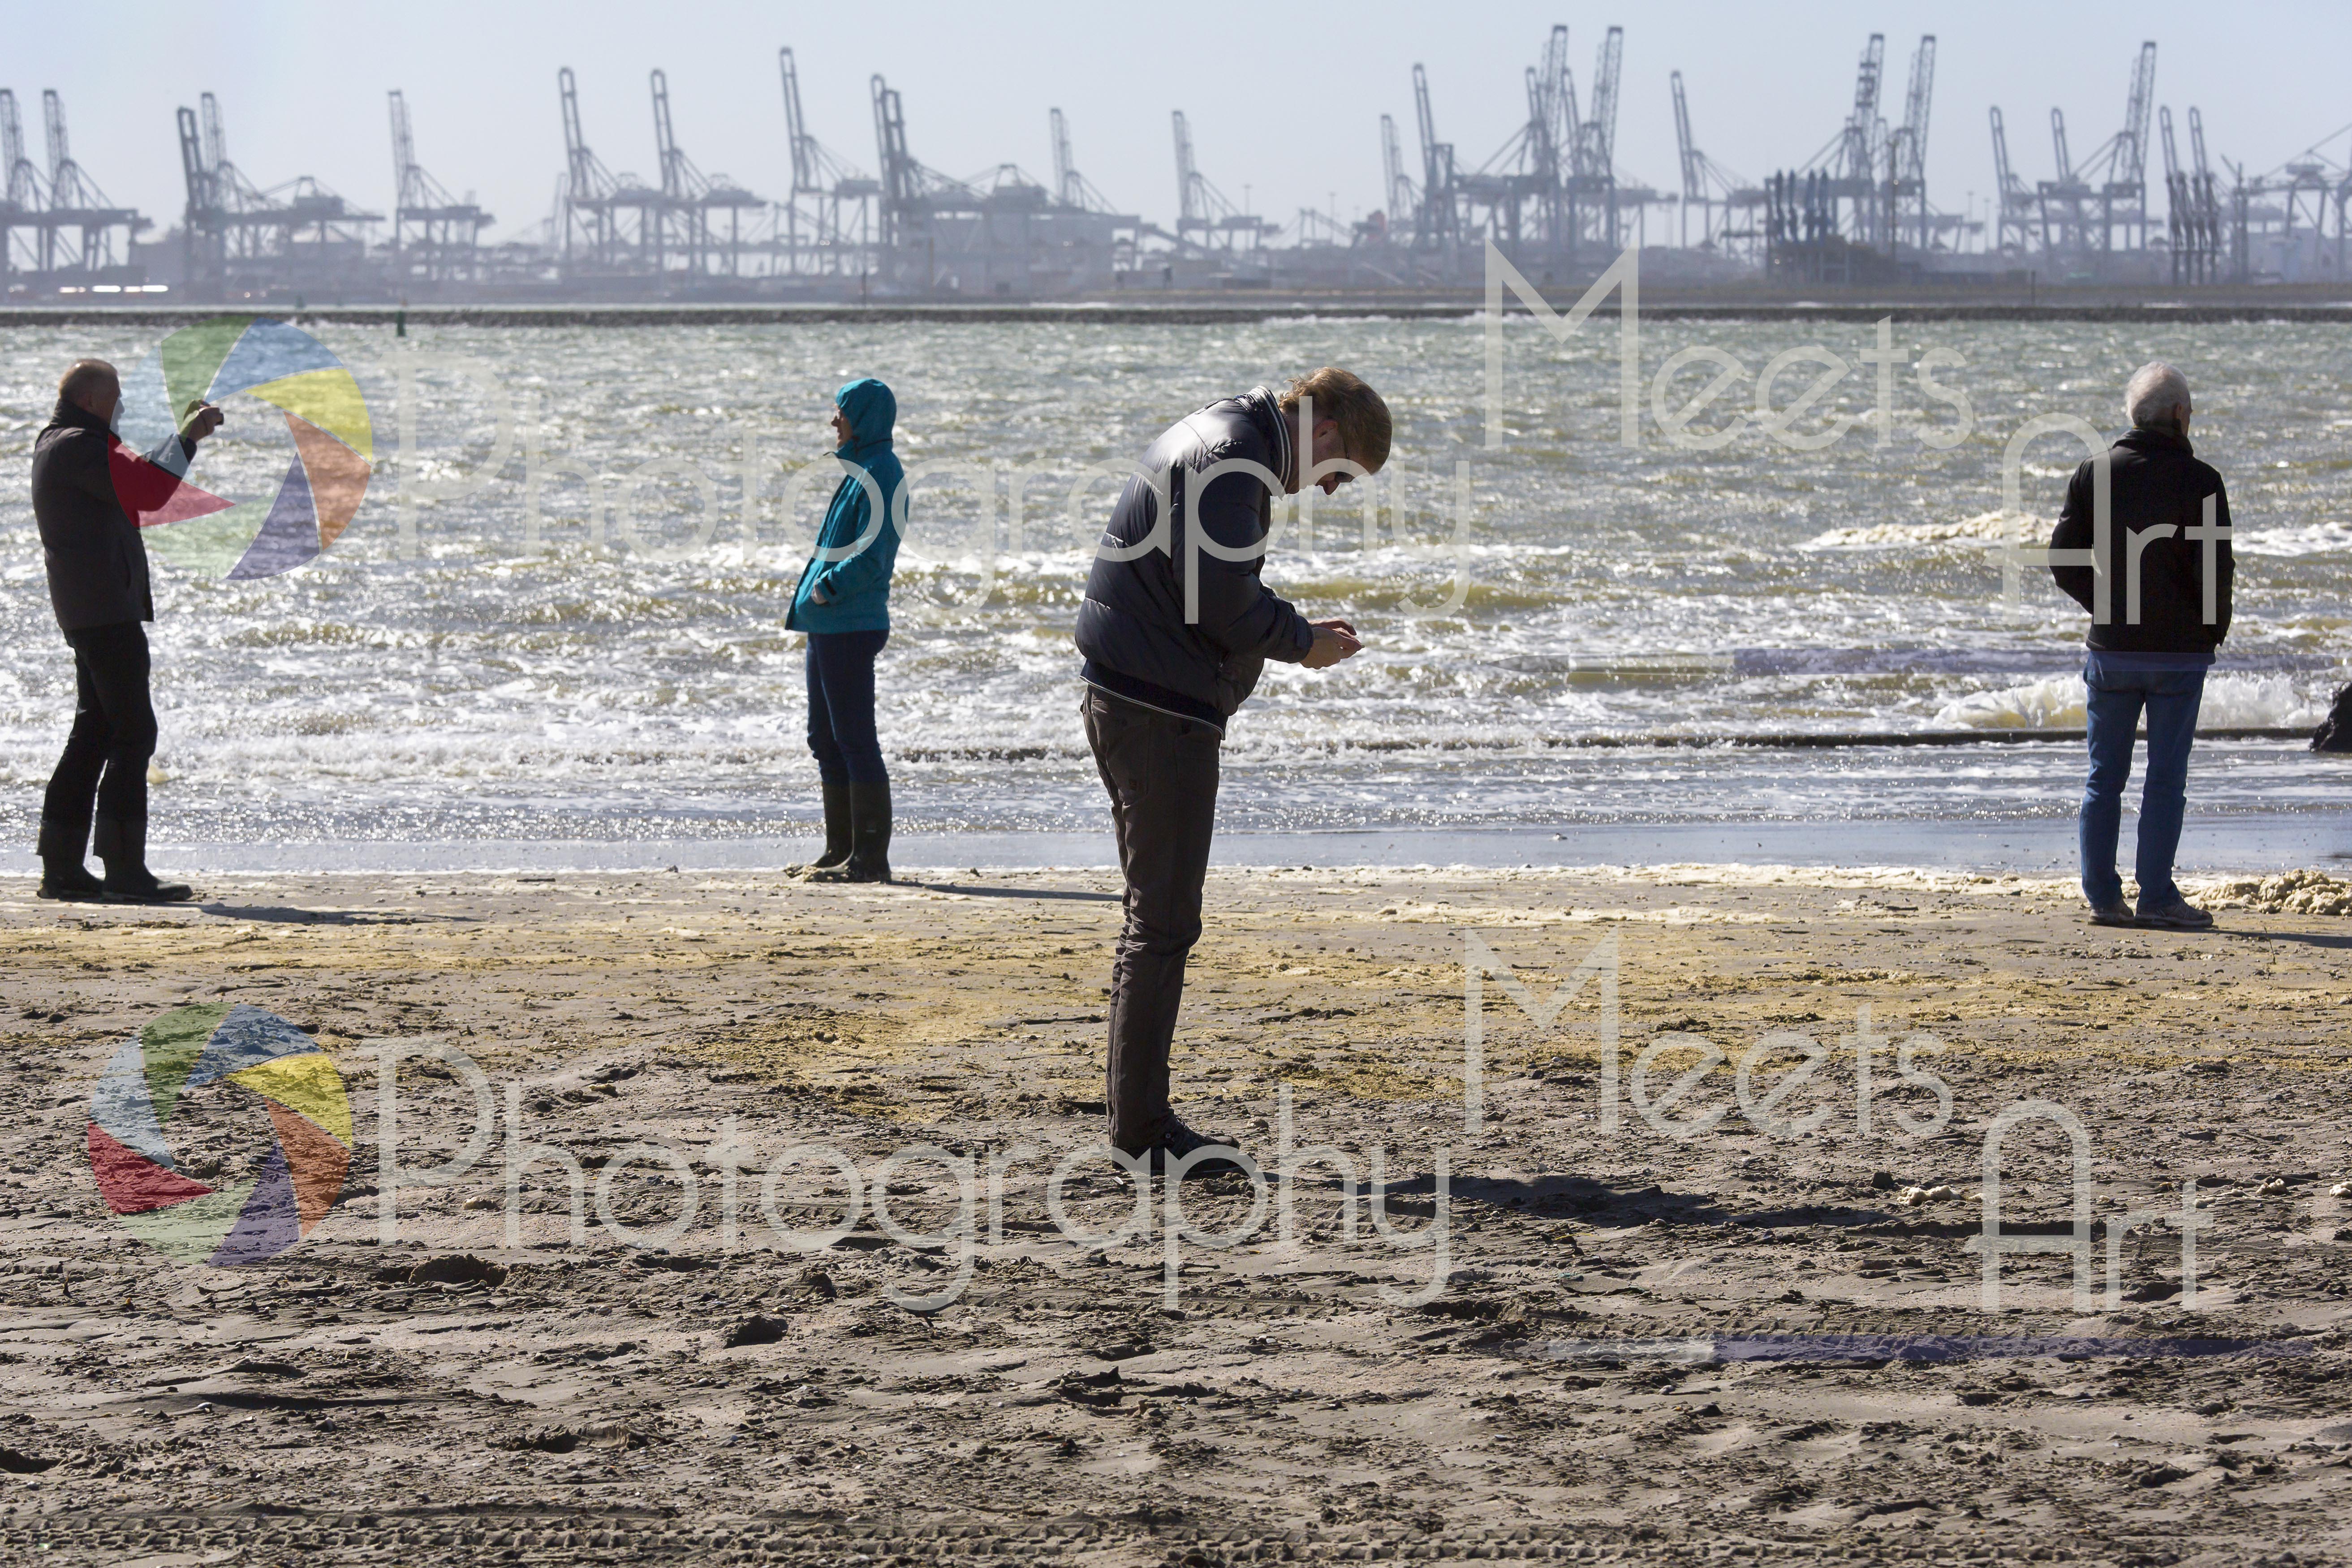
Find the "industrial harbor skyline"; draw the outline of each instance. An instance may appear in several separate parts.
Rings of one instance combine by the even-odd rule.
[[[1794,22],[1702,5],[1662,5],[1624,16],[1528,5],[1480,8],[1439,26],[1404,7],[1364,7],[1337,34],[1302,12],[1271,14],[1249,64],[1190,74],[1155,55],[1145,16],[1044,6],[996,24],[918,5],[904,30],[720,5],[677,25],[618,8],[474,16],[428,3],[396,30],[264,8],[171,53],[98,64],[44,37],[11,58],[26,169],[11,172],[19,216],[60,163],[44,92],[71,121],[69,191],[142,218],[141,250],[153,277],[182,275],[159,251],[193,210],[190,161],[235,228],[258,210],[350,217],[340,236],[405,259],[385,289],[430,296],[447,272],[484,280],[487,264],[417,257],[462,242],[554,257],[567,279],[590,268],[794,271],[775,254],[835,222],[829,268],[900,293],[1066,294],[1136,281],[1223,247],[1476,248],[1489,230],[1511,248],[1601,247],[1694,247],[1754,268],[1769,237],[1843,233],[1874,255],[1805,262],[1823,280],[1864,279],[1884,253],[1934,264],[1936,254],[2164,248],[2170,205],[2159,125],[2191,182],[2205,168],[2217,218],[2239,182],[2252,182],[2253,246],[2208,235],[2205,270],[2335,278],[2344,247],[2266,260],[2263,201],[2309,149],[2304,195],[2269,198],[2291,235],[2296,199],[2340,230],[2352,142],[2324,62],[2352,37],[2352,19],[2294,5],[2226,21],[2188,5],[2074,8],[2061,17],[1998,4],[1957,17],[1930,5],[1821,5]],[[898,220],[910,203],[1005,205],[1003,192],[1129,221],[1121,230],[1064,222],[987,246],[1101,255],[1022,271],[938,260],[948,230]],[[79,234],[53,236],[46,254],[25,226],[14,230],[13,275],[56,273]],[[1358,269],[1350,283],[1459,281],[1427,267]],[[778,82],[777,49],[792,50],[803,121],[796,139]],[[1875,127],[1857,122],[1858,72],[1876,84]],[[1997,110],[2006,125],[2009,200],[1987,121]],[[231,275],[238,237],[211,237]],[[654,214],[628,193],[662,193],[669,210]],[[649,74],[671,135],[660,142]],[[2144,186],[2119,219],[2115,192]],[[577,84],[561,115],[558,80]]]

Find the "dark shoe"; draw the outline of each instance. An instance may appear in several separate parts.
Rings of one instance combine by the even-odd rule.
[[[137,904],[163,904],[193,900],[193,889],[184,884],[160,882],[144,864],[145,820],[100,818],[96,822],[93,839],[106,869],[100,890],[105,901]]]
[[[194,898],[194,889],[190,885],[162,882],[141,868],[138,876],[119,878],[110,867],[101,887],[101,900],[106,902],[147,905],[165,904],[188,901]]]
[[[1227,1141],[1204,1136],[1192,1129],[1171,1114],[1165,1120],[1158,1143],[1146,1150],[1127,1151],[1133,1155],[1149,1155],[1151,1173],[1165,1176],[1177,1162],[1203,1149],[1229,1149],[1237,1153],[1241,1152]],[[1186,1177],[1247,1176],[1250,1169],[1234,1160],[1221,1154],[1195,1161],[1185,1172]]]
[[[2137,910],[2137,923],[2142,926],[2185,931],[2207,931],[2212,929],[2215,922],[2211,914],[2176,898],[2171,903],[2154,908],[2146,900],[2142,900]]]
[[[851,832],[851,849],[841,864],[811,869],[802,879],[812,882],[840,883],[888,883],[892,879],[887,858],[892,826],[891,789],[887,782],[877,784],[851,784],[845,787]]]
[[[90,873],[77,857],[69,862],[62,859],[44,859],[44,870],[37,895],[41,899],[66,901],[100,901],[103,896],[103,884]]]
[[[842,865],[848,860],[853,847],[852,817],[848,784],[826,782],[822,784],[825,836],[825,847],[817,858],[803,866],[787,868],[787,873],[805,877],[811,873]]]
[[[2127,927],[2137,923],[2137,919],[2130,905],[2119,897],[2111,903],[2093,906],[2090,915],[2091,923],[2101,926]]]

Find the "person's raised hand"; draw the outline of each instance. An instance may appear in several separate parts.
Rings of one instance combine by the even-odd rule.
[[[200,441],[217,430],[223,425],[225,416],[217,406],[207,403],[199,403],[191,409],[183,425],[182,435],[192,442]]]
[[[1361,645],[1351,625],[1344,620],[1333,619],[1310,623],[1314,640],[1301,662],[1305,668],[1318,669],[1329,668],[1360,651]]]

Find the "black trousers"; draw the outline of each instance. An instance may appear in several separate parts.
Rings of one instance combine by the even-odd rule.
[[[1189,954],[1201,935],[1202,892],[1213,836],[1222,736],[1213,726],[1148,709],[1089,687],[1081,706],[1085,728],[1109,799],[1126,886],[1123,926],[1116,945],[1108,1026],[1107,1099],[1110,1142],[1130,1152],[1157,1145],[1169,1113],[1169,1059]]]
[[[143,626],[136,621],[70,631],[65,635],[75,654],[78,707],[67,743],[46,790],[39,851],[44,855],[80,859],[89,841],[94,816],[105,823],[144,826],[147,809],[148,767],[157,742],[157,724],[149,692],[150,658]],[[100,850],[104,852],[111,837],[101,833]]]

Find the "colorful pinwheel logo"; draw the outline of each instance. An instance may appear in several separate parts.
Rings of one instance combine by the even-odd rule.
[[[341,359],[311,335],[281,321],[225,316],[174,331],[125,377],[111,458],[116,494],[156,554],[189,569],[240,580],[275,575],[305,564],[335,542],[362,502],[372,472],[373,431],[365,399]],[[291,439],[292,458],[273,500],[233,501],[185,482],[189,461],[171,437],[200,402],[222,404],[240,395],[259,399],[281,413]],[[157,456],[152,463],[132,457],[133,451]]]
[[[221,1003],[177,1008],[147,1023],[110,1061],[92,1097],[87,1139],[92,1170],[102,1199],[128,1231],[178,1262],[225,1266],[260,1262],[292,1246],[327,1214],[341,1192],[352,1141],[352,1116],[343,1081],[331,1059],[296,1026],[251,1005]]]

